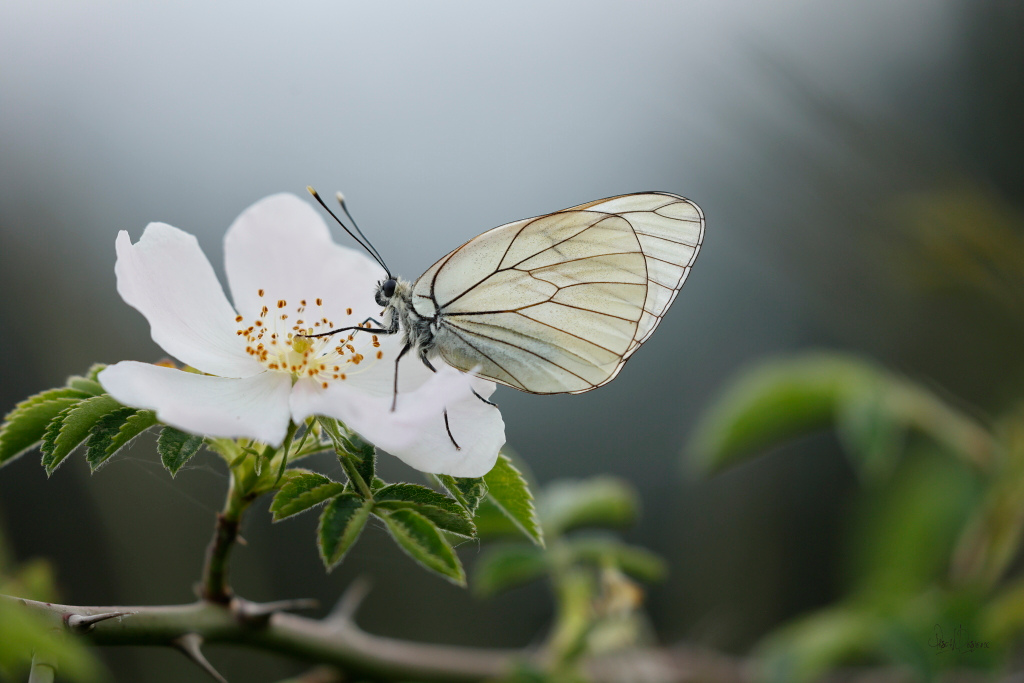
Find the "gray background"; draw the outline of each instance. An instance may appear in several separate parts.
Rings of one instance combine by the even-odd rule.
[[[732,372],[769,353],[825,346],[867,353],[985,409],[1011,393],[1021,376],[1019,333],[967,295],[945,299],[910,282],[886,235],[885,210],[896,196],[965,175],[1020,206],[1019,55],[1020,6],[1014,2],[734,2],[300,3],[4,3],[0,17],[0,409],[99,361],[160,358],[143,318],[118,299],[113,272],[115,234],[124,228],[136,240],[149,220],[165,221],[195,234],[221,275],[222,233],[241,209],[272,192],[343,189],[361,225],[396,272],[412,279],[448,250],[494,225],[610,195],[656,188],[697,200],[708,218],[706,241],[690,280],[658,332],[612,385],[579,397],[540,397],[498,390],[509,440],[541,481],[611,472],[630,480],[643,494],[646,516],[627,537],[667,556],[672,578],[651,591],[651,615],[662,640],[692,639],[739,652],[780,621],[836,597],[846,508],[857,486],[831,437],[810,440],[707,482],[686,475],[684,447],[691,425]],[[172,482],[146,441],[93,477],[76,457],[47,481],[34,453],[0,471],[0,512],[17,555],[52,557],[66,600],[77,604],[187,602],[226,482],[223,466],[208,453]],[[525,645],[543,633],[551,608],[541,585],[485,602],[420,571],[373,528],[339,570],[325,576],[313,545],[313,515],[271,526],[262,502],[248,519],[235,560],[236,588],[252,600],[316,596],[329,605],[354,576],[367,573],[377,581],[360,618],[367,630],[399,637],[479,645]],[[195,675],[178,654],[144,650],[105,653],[119,680],[171,681]],[[296,669],[291,663],[234,650],[214,650],[212,661],[239,680],[272,680]],[[383,465],[390,477],[417,478],[393,459]],[[470,567],[479,547],[468,543],[460,553]]]

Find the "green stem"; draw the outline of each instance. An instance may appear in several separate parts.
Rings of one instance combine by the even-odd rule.
[[[364,499],[371,499],[373,495],[368,482],[366,482],[356,468],[352,456],[346,455],[342,455],[339,460],[345,472],[353,486]]]
[[[233,470],[230,475],[227,499],[224,510],[217,514],[214,533],[207,550],[201,586],[201,596],[204,600],[219,604],[228,604],[233,596],[233,593],[228,583],[228,568],[230,553],[237,539],[242,516],[254,499],[253,494],[241,494],[236,481],[236,474]]]
[[[288,456],[292,441],[297,429],[297,425],[290,421],[286,436],[280,451],[281,461],[277,475],[272,488],[276,488],[282,478],[289,460]]]

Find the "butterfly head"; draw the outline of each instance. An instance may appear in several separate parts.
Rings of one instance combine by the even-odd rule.
[[[375,299],[378,305],[383,306],[387,306],[395,294],[398,284],[397,279],[388,277],[388,279],[380,281],[375,295]]]

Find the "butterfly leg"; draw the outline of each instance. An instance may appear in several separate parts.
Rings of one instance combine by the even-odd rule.
[[[443,412],[446,430],[451,442],[455,447],[457,451],[461,451],[461,448],[454,438],[451,430],[447,408],[445,408]],[[420,358],[426,367],[433,372],[438,372],[432,364],[427,357],[425,352],[421,351]],[[488,403],[491,403],[479,396],[475,390],[473,390],[474,395]]]
[[[393,399],[391,408],[391,412],[395,411],[397,402],[398,386],[398,367],[401,359],[411,348],[411,343],[406,343],[397,356],[395,362],[395,368],[393,388]]]
[[[461,451],[461,447],[459,445],[455,440],[450,427],[448,413],[447,409],[445,407],[444,414],[444,418],[446,430],[450,439],[452,443],[455,447],[457,451]]]

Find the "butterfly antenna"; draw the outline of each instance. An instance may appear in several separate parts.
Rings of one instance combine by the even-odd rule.
[[[353,227],[368,247],[372,250],[379,262],[383,264],[383,260],[379,253],[366,236],[361,231],[348,208],[343,194],[340,191],[336,193],[336,197],[343,211],[353,225]],[[388,270],[389,276],[390,278],[390,272],[385,265],[385,270]]]
[[[350,229],[326,204],[315,189],[311,186],[307,186],[307,190],[328,214],[362,247],[381,265],[388,274],[388,278],[392,277],[391,271],[386,265],[383,260],[369,242],[356,227],[359,236]]]

